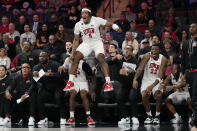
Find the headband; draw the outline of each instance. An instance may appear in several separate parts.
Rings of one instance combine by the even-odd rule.
[[[81,12],[87,11],[91,13],[91,10],[87,8],[83,8]]]

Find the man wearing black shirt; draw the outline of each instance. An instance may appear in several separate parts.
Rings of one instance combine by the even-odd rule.
[[[6,91],[6,98],[13,101],[11,102],[14,102],[14,106],[16,110],[17,116],[15,116],[21,118],[25,119],[25,116],[27,116],[23,113],[29,112],[29,116],[30,114],[28,125],[33,125],[35,124],[34,120],[35,121],[34,117],[35,115],[35,105],[36,103],[35,98],[34,85],[32,79],[30,64],[26,63],[25,63],[21,65],[22,73],[23,74],[18,74],[14,77],[12,81],[8,87]],[[16,102],[17,100],[17,104]],[[22,100],[19,100],[20,99]],[[27,108],[28,107],[30,108]]]
[[[134,77],[136,68],[137,66],[137,59],[134,59],[136,58],[132,56],[133,48],[132,46],[128,45],[124,48],[123,53],[123,57],[121,61],[122,66],[120,70],[120,81],[122,85],[117,97],[119,109],[120,109],[121,116],[122,120],[117,123],[121,125],[124,124],[129,124],[130,122],[129,112],[126,108],[125,104],[126,100],[129,100],[131,107],[132,123],[135,124],[139,124],[139,121],[137,117],[137,102],[138,90],[132,87],[132,81]]]
[[[60,124],[65,124],[65,111],[63,93],[62,88],[63,90],[63,85],[59,76],[58,69],[59,65],[60,66],[58,62],[52,61],[49,60],[49,55],[45,52],[41,52],[39,58],[40,63],[35,66],[34,65],[33,72],[34,77],[39,77],[39,71],[42,70],[44,71],[44,74],[37,83],[38,92],[38,96],[37,99],[39,107],[38,106],[40,120],[38,123],[39,125],[43,125],[48,124],[48,119],[46,115],[44,104],[49,101],[55,99],[55,101],[57,104],[60,110],[60,115],[61,119],[60,120]]]
[[[5,66],[4,65],[0,65],[0,125],[8,124],[6,123],[5,123],[7,119],[10,119],[10,101],[5,98],[5,91],[9,84],[9,80],[10,80],[8,76],[6,75],[7,71]],[[2,118],[6,117],[5,118],[5,119]]]
[[[43,48],[44,52],[45,50],[49,55],[50,60],[53,60],[59,62],[60,61],[60,57],[64,50],[61,46],[60,43],[57,42],[55,36],[54,35],[50,35],[49,37],[49,41],[48,45],[47,45]]]
[[[38,58],[32,53],[31,48],[31,44],[28,42],[24,42],[23,45],[23,51],[24,53],[19,54],[17,59],[16,64],[17,69],[20,69],[20,66],[24,63],[29,63],[31,67],[32,70],[33,66],[37,64],[38,62]]]
[[[188,83],[189,83],[192,88],[192,94],[191,92],[192,100],[192,105],[194,113],[194,125],[193,129],[196,129],[197,125],[197,60],[196,62],[197,54],[197,25],[196,23],[192,23],[190,26],[189,30],[191,35],[191,38],[184,43],[182,49],[182,56],[181,65],[182,63],[181,69],[182,73],[186,75],[186,79]]]

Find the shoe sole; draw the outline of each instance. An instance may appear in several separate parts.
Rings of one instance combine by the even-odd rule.
[[[114,90],[113,87],[112,89],[104,90],[104,92],[109,92]]]
[[[75,122],[73,123],[64,123],[67,125],[71,125],[75,124]]]
[[[88,125],[95,125],[95,121],[94,123],[88,123]]]
[[[70,89],[63,89],[63,91],[70,91]]]

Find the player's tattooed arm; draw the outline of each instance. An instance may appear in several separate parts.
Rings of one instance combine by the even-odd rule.
[[[74,37],[72,51],[72,56],[73,56],[76,50],[79,45],[79,40],[80,36],[76,34],[75,33]]]
[[[168,60],[167,58],[163,56],[162,58],[161,65],[159,71],[159,75],[158,75],[161,80],[162,80],[167,66]]]
[[[150,58],[150,54],[145,54],[147,55],[144,55],[142,59],[138,68],[134,77],[134,78],[136,81],[141,74],[145,67],[145,66]]]

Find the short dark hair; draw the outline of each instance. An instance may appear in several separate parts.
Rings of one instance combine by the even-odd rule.
[[[112,44],[115,48],[116,49],[117,49],[117,45],[113,43],[110,43],[111,46]]]
[[[154,36],[158,37],[159,40],[161,40],[161,37],[158,35],[153,35],[154,38]]]
[[[5,65],[0,65],[0,67],[3,67],[7,72],[7,69]]]

